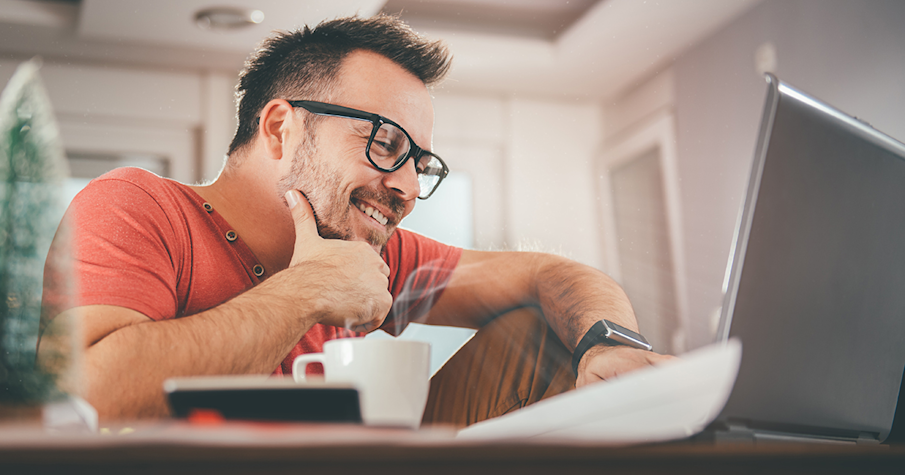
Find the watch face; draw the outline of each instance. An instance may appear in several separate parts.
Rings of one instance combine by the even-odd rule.
[[[646,339],[640,334],[607,320],[602,321],[607,329],[605,337],[613,341],[624,345],[647,350],[652,350],[652,347]]]

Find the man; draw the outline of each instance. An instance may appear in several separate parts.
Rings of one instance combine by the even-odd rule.
[[[569,389],[661,360],[661,355],[624,346],[595,346],[581,357],[576,381],[565,361],[592,324],[604,318],[637,331],[631,307],[620,287],[600,272],[556,256],[527,253],[478,252],[450,247],[396,228],[420,198],[427,198],[446,174],[446,165],[430,151],[433,113],[428,87],[443,78],[450,64],[444,46],[425,41],[393,17],[341,19],[268,39],[249,61],[239,81],[239,126],[224,169],[216,181],[206,186],[186,186],[134,169],[117,170],[96,180],[76,198],[67,214],[74,226],[78,286],[75,307],[61,310],[48,326],[75,319],[82,326],[83,372],[77,389],[106,418],[156,417],[168,413],[161,385],[167,377],[212,374],[288,374],[293,358],[303,352],[320,351],[324,341],[384,327],[399,331],[411,320],[498,330],[482,332],[434,381],[425,420],[465,425]],[[443,410],[451,405],[461,409],[453,415]]]

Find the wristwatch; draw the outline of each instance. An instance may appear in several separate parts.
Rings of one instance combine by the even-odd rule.
[[[577,375],[577,368],[580,361],[584,354],[592,347],[598,344],[615,345],[623,345],[635,348],[651,351],[652,347],[644,337],[640,334],[607,320],[602,320],[595,323],[579,342],[573,354],[572,361],[573,372]]]

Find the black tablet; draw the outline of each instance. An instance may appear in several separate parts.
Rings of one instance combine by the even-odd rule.
[[[185,418],[198,413],[211,414],[227,419],[268,421],[362,423],[358,389],[350,385],[319,383],[296,383],[292,379],[269,378],[258,376],[217,376],[210,377],[174,378],[165,381],[164,388],[174,417]]]

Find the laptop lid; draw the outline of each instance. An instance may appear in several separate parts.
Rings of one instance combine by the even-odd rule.
[[[805,434],[822,438],[885,440],[891,428],[905,360],[905,145],[793,88],[770,75],[768,93],[747,192],[727,270],[727,285],[717,340],[740,337],[744,350],[737,382],[718,421],[765,433]]]

